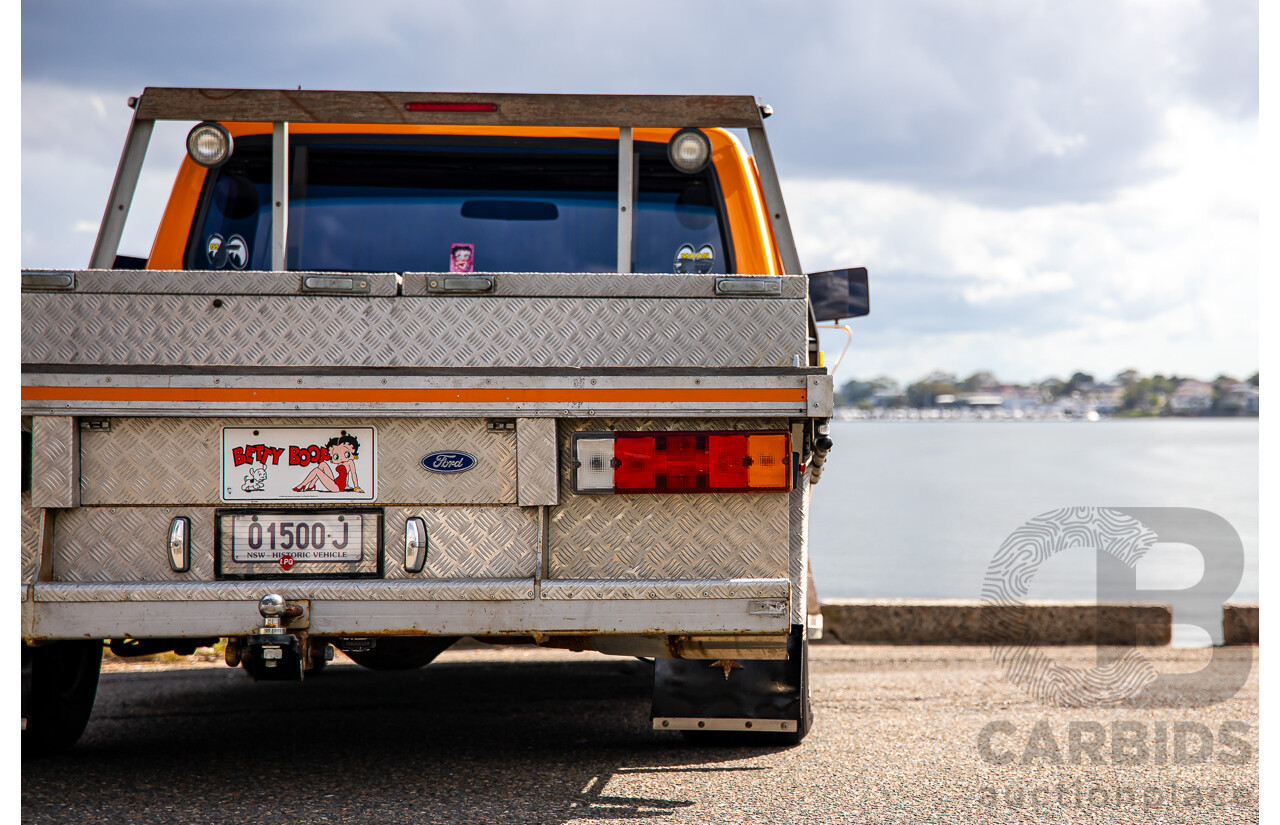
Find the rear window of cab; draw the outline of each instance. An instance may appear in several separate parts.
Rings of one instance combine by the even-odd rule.
[[[379,272],[474,270],[494,272],[615,272],[617,268],[617,143],[605,140],[443,136],[297,135],[290,142],[287,266],[289,270]],[[735,272],[731,239],[713,164],[697,174],[682,173],[668,162],[666,144],[636,141],[633,272]],[[271,269],[271,137],[238,137],[231,160],[207,174],[184,258],[185,269]]]

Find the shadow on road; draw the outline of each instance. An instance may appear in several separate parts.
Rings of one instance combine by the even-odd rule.
[[[351,666],[333,667],[305,683],[254,683],[240,671],[220,669],[104,674],[93,718],[82,742],[67,756],[23,763],[23,819],[44,822],[124,821],[139,822],[503,822],[558,823],[584,819],[640,819],[663,816],[698,804],[678,792],[679,773],[761,771],[766,767],[726,763],[774,751],[776,747],[692,749],[676,733],[651,731],[648,710],[653,667],[637,660],[567,662],[440,663],[409,673],[375,673]],[[618,776],[646,793],[632,797],[608,786]]]

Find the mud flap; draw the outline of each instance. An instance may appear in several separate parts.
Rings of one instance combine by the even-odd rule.
[[[703,660],[655,659],[652,715],[655,729],[781,734],[790,740],[799,741],[808,731],[811,721],[808,681],[807,644],[803,625],[792,625],[789,635],[786,660],[740,660],[722,663]]]

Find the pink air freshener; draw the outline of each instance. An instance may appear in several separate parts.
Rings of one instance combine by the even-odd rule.
[[[471,273],[474,268],[474,244],[452,244],[450,255],[450,272],[457,273]]]

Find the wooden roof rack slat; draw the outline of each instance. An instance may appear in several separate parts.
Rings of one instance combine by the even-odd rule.
[[[631,95],[497,94],[243,89],[207,89],[148,87],[137,101],[136,116],[142,120],[195,120],[318,123],[539,126],[759,128],[763,123],[755,98],[745,95]],[[493,112],[455,111],[409,111],[405,104],[410,103],[494,103]]]

